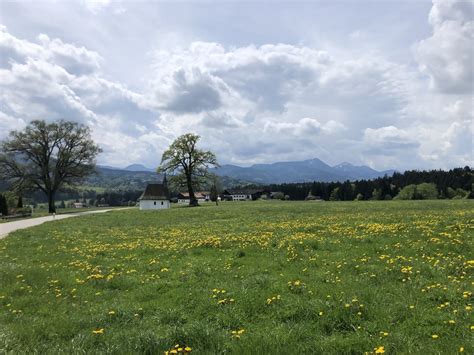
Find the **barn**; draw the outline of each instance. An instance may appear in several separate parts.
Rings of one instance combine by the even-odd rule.
[[[154,210],[165,209],[170,208],[170,203],[169,192],[167,187],[166,180],[162,183],[150,183],[147,185],[145,190],[139,199],[139,210]]]

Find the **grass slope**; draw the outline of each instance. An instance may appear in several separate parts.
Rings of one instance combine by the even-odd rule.
[[[0,242],[0,348],[2,352],[41,353],[74,352],[99,353],[163,353],[178,344],[180,349],[200,353],[289,353],[360,354],[364,352],[454,354],[461,350],[472,354],[472,258],[474,207],[471,201],[343,202],[325,203],[283,202],[225,203],[197,208],[175,208],[159,212],[129,210],[58,221],[14,233]]]

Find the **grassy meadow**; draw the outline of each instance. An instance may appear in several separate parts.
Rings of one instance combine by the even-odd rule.
[[[23,353],[185,353],[299,353],[330,354],[398,353],[439,354],[474,353],[473,341],[472,294],[474,203],[468,200],[440,201],[312,202],[243,202],[210,204],[197,208],[176,208],[160,211],[125,210],[58,221],[13,233],[0,242],[0,352]]]

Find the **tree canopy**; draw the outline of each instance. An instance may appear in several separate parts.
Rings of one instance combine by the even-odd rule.
[[[90,129],[82,124],[61,120],[56,122],[48,123],[42,120],[34,120],[22,131],[12,131],[7,139],[0,144],[0,178],[7,180],[13,188],[19,191],[30,190],[40,190],[48,196],[49,213],[55,212],[55,194],[65,185],[74,185],[93,172],[95,168],[95,158],[102,151],[91,138]]]
[[[203,181],[209,178],[208,167],[215,167],[219,166],[215,154],[209,151],[198,149],[196,145],[201,136],[190,133],[187,133],[177,138],[163,154],[158,172],[169,173],[170,184],[175,187],[187,187],[190,199],[190,206],[197,206],[198,203],[194,193],[194,189],[199,187]]]

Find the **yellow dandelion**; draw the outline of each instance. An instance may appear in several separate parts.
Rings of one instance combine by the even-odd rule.
[[[98,334],[96,335],[100,334],[103,334],[104,332],[104,328],[99,328],[101,329],[93,330],[92,333],[94,334]]]
[[[385,351],[384,346],[380,346],[376,348],[374,348],[375,354],[381,354],[385,353]]]
[[[437,339],[440,337],[436,334],[432,334],[434,335],[431,335],[432,339]]]

